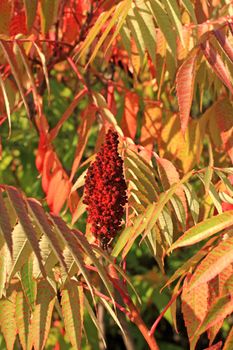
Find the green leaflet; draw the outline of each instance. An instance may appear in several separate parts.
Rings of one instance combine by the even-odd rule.
[[[37,294],[34,312],[33,311],[32,321],[30,329],[30,340],[34,346],[35,350],[40,350],[45,346],[48,335],[50,329],[52,314],[54,308],[55,300],[56,296],[54,290],[51,286],[47,281],[42,279],[37,285]]]
[[[223,350],[231,350],[233,346],[233,326],[232,326],[226,340],[224,345]]]
[[[106,51],[111,44],[117,34],[118,34],[121,27],[126,17],[131,6],[131,0],[125,0],[121,2],[116,6],[114,13],[107,26],[97,43],[97,44],[94,49],[88,62],[87,65],[92,62],[96,55],[106,38],[109,33],[114,26],[117,21],[118,21],[117,26],[117,27],[114,34],[111,39]],[[110,11],[115,8],[113,7],[108,11],[112,12]]]
[[[128,13],[128,15],[126,19],[127,23],[128,26],[135,41],[140,57],[141,64],[142,64],[145,54],[145,43],[141,29],[139,24],[135,16],[134,10],[135,9],[131,8]]]
[[[0,40],[0,46],[11,68],[12,73],[14,77],[24,104],[28,117],[30,117],[30,113],[27,101],[24,94],[24,89],[22,84],[22,80],[20,76],[18,67],[17,63],[15,59],[15,56],[12,49],[8,44],[9,43],[2,41],[4,40]]]
[[[222,203],[219,195],[216,190],[214,185],[210,182],[209,181],[208,188],[208,192],[212,200],[215,207],[220,215],[222,212]],[[205,187],[205,179],[203,175],[202,174],[198,174],[199,179],[200,178],[204,185]]]
[[[52,25],[55,23],[57,16],[58,12],[59,0],[41,0],[41,9],[40,13],[42,32],[43,34],[47,34],[47,33]]]
[[[117,36],[121,31],[122,26],[124,26],[125,21],[126,17],[128,14],[129,9],[130,9],[132,4],[132,0],[125,0],[125,1],[121,3],[121,9],[120,13],[116,27],[114,31],[114,33],[109,42],[106,49],[105,50],[105,54],[110,47]],[[120,5],[119,6],[120,8]],[[115,17],[115,14],[114,15]]]
[[[6,274],[7,270],[6,268],[7,264],[6,256],[7,252],[7,250],[5,242],[0,233],[0,299],[2,298],[7,276]]]
[[[97,319],[87,298],[87,297],[84,296],[85,309],[86,309],[93,323],[98,331],[99,336],[100,336],[103,343],[105,347],[107,347],[106,344],[103,333],[102,328],[101,328]]]
[[[164,4],[170,19],[173,23],[176,29],[180,39],[183,46],[184,47],[185,47],[185,43],[183,37],[182,29],[182,25],[181,21],[179,8],[176,0],[162,0],[163,4]]]
[[[120,32],[121,38],[124,46],[130,58],[131,56],[131,42],[130,31],[126,24],[125,24],[121,27]]]
[[[2,91],[5,104],[5,106],[7,114],[9,129],[9,137],[11,133],[11,118],[10,105],[7,92],[4,81],[2,78],[1,73],[0,75],[0,84]]]
[[[144,174],[140,176],[144,176],[146,177],[148,181],[146,182],[149,184],[151,184],[152,188],[151,188],[153,192],[157,193],[158,191],[158,186],[155,179],[155,175],[156,175],[153,168],[143,159],[140,155],[133,151],[128,148],[126,151],[126,154],[125,159],[127,159],[134,167],[134,171],[136,166],[137,170],[138,168],[137,173],[139,173]]]
[[[170,213],[169,212],[165,206],[158,218],[159,225],[164,236],[169,246],[171,246],[171,245],[173,241],[173,224]]]
[[[91,283],[91,279],[89,274],[84,265],[83,257],[80,249],[75,238],[67,226],[59,217],[51,216],[51,220],[53,221],[55,229],[62,239],[63,239],[64,243],[69,249],[72,254],[74,259],[88,286],[92,295],[93,299],[94,299],[93,289]]]
[[[30,257],[25,263],[22,267],[20,272],[21,282],[22,287],[28,304],[30,306],[31,310],[34,310],[34,305],[36,297],[36,282],[34,278],[33,277],[33,258],[31,255]]]
[[[126,256],[131,247],[135,240],[145,229],[148,223],[148,221],[155,207],[155,203],[153,203],[148,206],[144,213],[143,213],[139,215],[135,218],[133,226],[129,227],[127,227],[123,230],[114,247],[112,252],[112,256],[118,256],[120,252],[124,249],[123,253],[125,257]]]
[[[179,247],[182,247],[191,245],[199,242],[215,234],[216,233],[233,225],[233,211],[228,211],[210,218],[203,221],[199,223],[195,226],[191,228],[187,231],[174,243],[173,244],[169,250],[170,251]]]
[[[4,199],[2,195],[2,193],[0,190],[0,214],[1,212],[0,219],[0,233],[3,236],[10,253],[12,256],[13,249],[12,244],[13,246],[12,233],[12,228],[8,212],[5,204]]]
[[[24,0],[25,10],[26,8],[26,13],[27,27],[29,31],[30,31],[34,22],[36,16],[37,6],[38,4],[38,0]]]
[[[156,37],[155,26],[153,22],[153,18],[146,4],[146,2],[137,0],[136,5],[133,10],[134,12],[135,18],[138,23],[140,27],[143,39],[146,47],[154,65],[156,65]]]
[[[113,6],[109,11],[101,13],[101,14],[98,18],[95,24],[88,34],[83,44],[82,45],[79,55],[79,57],[83,56],[87,52],[88,48],[99,33],[102,27],[114,11],[115,7]]]
[[[25,297],[23,291],[17,291],[16,302],[15,314],[15,318],[19,336],[20,342],[23,348],[23,350],[27,350],[28,348],[28,338],[29,334],[30,316],[31,316],[30,309],[28,303],[28,302]]]
[[[42,259],[39,247],[38,239],[40,238],[40,234],[35,230],[33,225],[28,215],[26,208],[26,203],[18,191],[12,187],[8,187],[7,190],[8,195],[13,206],[17,214],[19,221],[28,240],[38,261],[39,266],[43,276],[46,277],[46,273],[44,267],[42,263]]]
[[[52,269],[58,262],[58,261],[57,257],[52,248],[46,235],[43,235],[41,239],[40,240],[39,245],[43,262],[45,270],[49,276],[50,272],[51,274]],[[34,262],[33,273],[35,278],[37,279],[40,277],[41,273],[41,272],[38,265],[36,261]]]
[[[19,222],[14,228],[13,231],[12,235],[13,239],[13,258],[6,261],[6,267],[8,271],[8,280],[10,281],[13,276],[19,271],[25,262],[28,258],[32,251],[31,245],[26,236],[22,226]]]
[[[226,187],[227,190],[232,197],[233,195],[233,186],[227,176],[222,172],[218,170],[215,170],[215,172],[222,181]]]
[[[173,207],[177,218],[181,225],[183,230],[185,231],[186,227],[186,215],[184,207],[182,203],[182,202],[178,196],[179,195],[174,194],[170,201],[171,201]]]
[[[195,25],[196,23],[197,25],[197,21],[193,5],[191,1],[189,0],[181,0],[186,10],[187,10],[191,17]]]
[[[124,336],[125,334],[124,329],[122,327],[119,319],[118,318],[116,313],[109,304],[104,298],[101,298],[101,302],[109,313],[110,315],[118,326],[123,334]]]
[[[62,311],[66,333],[68,336],[73,347],[78,350],[81,350],[82,329],[83,327],[83,305],[84,301],[83,288],[77,285],[76,281],[71,280],[65,287],[62,291],[61,306],[62,304]]]
[[[195,224],[198,222],[199,214],[199,210],[200,208],[198,200],[196,193],[194,189],[191,185],[187,183],[187,184],[184,185],[183,188],[185,192],[189,208],[191,212],[192,217]]]
[[[67,273],[67,269],[62,252],[62,249],[63,245],[59,239],[59,236],[53,231],[52,230],[47,217],[41,205],[33,200],[28,199],[28,203],[30,210],[30,212],[38,227],[40,231],[44,233],[46,235],[52,249],[55,254],[61,265],[65,270]]]
[[[167,42],[168,48],[173,57],[176,57],[176,35],[172,27],[171,23],[163,5],[157,0],[150,0],[150,3],[151,11],[156,21],[158,26],[161,30]]]
[[[206,316],[200,326],[197,330],[196,334],[201,334],[204,332],[209,328],[218,322],[223,321],[228,315],[232,313],[233,309],[233,304],[231,299],[229,295],[225,295],[225,296],[218,298],[208,311]]]

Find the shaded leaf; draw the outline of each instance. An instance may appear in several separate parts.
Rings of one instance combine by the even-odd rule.
[[[34,200],[28,198],[27,202],[31,210],[31,214],[32,214],[35,221],[40,229],[47,237],[51,246],[61,265],[65,270],[67,273],[67,269],[62,252],[61,245],[60,247],[59,241],[55,233],[52,231],[51,226],[45,213],[41,205]]]
[[[91,127],[95,119],[95,115],[96,109],[94,109],[90,106],[85,109],[84,113],[82,113],[82,120],[80,125],[78,129],[78,142],[76,148],[74,161],[72,165],[71,173],[70,177],[70,181],[72,181],[79,166],[85,148],[87,143],[90,130]]]
[[[215,36],[220,44],[222,48],[225,52],[233,64],[233,50],[232,46],[227,37],[225,33],[224,35],[223,32],[221,30],[217,29],[213,31]]]
[[[227,337],[224,345],[223,350],[231,350],[233,346],[233,326],[232,326],[229,333]]]
[[[85,280],[91,292],[93,297],[94,297],[93,290],[91,284],[91,279],[84,265],[82,253],[79,246],[77,241],[73,234],[69,229],[65,223],[65,222],[60,219],[60,218],[53,215],[51,218],[54,222],[55,228],[60,236],[63,240],[65,244],[69,249],[72,254],[75,261]]]
[[[60,129],[65,121],[70,117],[74,110],[77,106],[80,101],[87,93],[87,89],[85,88],[76,94],[71,103],[64,113],[55,127],[51,130],[50,135],[50,141],[54,140],[57,136]]]
[[[28,31],[30,31],[32,27],[36,16],[37,6],[38,4],[38,0],[24,0],[24,5],[26,10],[26,14],[27,26]]]
[[[11,118],[10,105],[7,92],[4,82],[4,79],[3,81],[2,77],[0,73],[0,84],[2,91],[5,104],[6,111],[8,120],[9,130],[9,136],[11,133]]]
[[[3,236],[4,238],[10,253],[12,256],[13,250],[12,229],[10,220],[7,209],[5,205],[4,201],[1,190],[0,192],[0,232]]]
[[[37,258],[43,276],[46,276],[46,271],[45,273],[44,267],[42,263],[42,259],[39,247],[39,245],[38,241],[39,237],[32,224],[29,218],[28,213],[26,209],[26,204],[22,198],[17,190],[12,187],[7,187],[7,192],[19,219],[19,221],[30,244]]]
[[[59,0],[41,0],[41,8],[40,13],[41,23],[42,33],[46,35],[52,25],[55,23],[57,17],[58,11]]]
[[[89,60],[87,64],[87,65],[91,62],[92,62],[96,55],[98,51],[104,42],[107,36],[116,23],[117,21],[117,28],[115,29],[119,34],[119,31],[126,17],[131,6],[131,4],[132,0],[124,0],[122,1],[116,5],[115,10],[113,14],[101,36],[97,42]],[[114,6],[109,10],[110,14],[114,8]],[[111,37],[110,44],[113,40]],[[94,38],[96,37],[92,37],[92,41]],[[85,43],[84,41],[83,45],[84,47]],[[84,53],[80,53],[80,57],[82,54]],[[115,36],[115,34],[112,35]]]
[[[231,82],[229,78],[230,75],[227,70],[220,56],[217,51],[213,47],[207,39],[206,41],[200,44],[200,46],[207,60],[214,71],[218,77],[225,85],[230,91],[232,94],[233,92],[233,87]]]
[[[18,66],[16,61],[15,56],[12,50],[12,49],[7,42],[5,42],[2,40],[0,40],[0,46],[10,66],[17,85],[20,92],[20,94],[24,103],[25,108],[27,112],[28,117],[30,118],[30,111],[24,93],[24,91],[21,78],[19,72]]]

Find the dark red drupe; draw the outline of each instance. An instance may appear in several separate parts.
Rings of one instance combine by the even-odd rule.
[[[118,134],[114,130],[110,129],[106,135],[105,141],[97,155],[95,160],[89,167],[86,177],[83,202],[87,204],[88,222],[92,224],[91,230],[96,237],[99,238],[104,247],[115,236],[120,227],[125,205],[127,201],[126,191],[127,187],[123,174],[123,161],[118,152]]]

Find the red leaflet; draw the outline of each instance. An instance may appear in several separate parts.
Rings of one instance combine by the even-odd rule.
[[[176,76],[176,86],[177,94],[179,109],[180,113],[179,113],[182,131],[184,135],[188,124],[188,123],[192,101],[194,85],[195,75],[196,60],[199,50],[196,48],[184,62],[179,69]]]
[[[19,11],[21,12],[16,13],[12,19],[10,25],[10,35],[13,36],[18,34],[19,33],[26,35],[28,31],[27,32],[26,20],[26,16],[24,11]]]
[[[205,350],[221,350],[222,348],[222,341],[219,341],[219,342],[209,347],[204,349]]]
[[[217,124],[220,130],[220,134],[224,149],[225,152],[227,152],[233,164],[233,113],[232,106],[229,100],[225,99],[220,101],[218,102],[220,103],[216,103],[216,114]]]
[[[55,152],[52,147],[48,142],[46,134],[41,133],[39,145],[36,157],[36,166],[38,170],[42,177],[42,189],[46,194],[46,198],[48,205],[50,209],[54,214],[58,214],[64,205],[69,196],[71,188],[71,184],[66,173],[63,168]],[[70,203],[70,208],[72,208],[72,203]],[[77,197],[77,193],[73,194]],[[75,201],[78,198],[74,198]]]
[[[228,203],[226,202],[222,202],[222,208],[223,212],[231,210],[233,210],[233,204]],[[230,181],[233,186],[233,175],[230,175],[228,178]]]
[[[95,162],[92,163],[88,170],[86,178],[84,197],[83,203],[87,204],[88,220],[92,225],[91,232],[97,237],[99,237],[104,247],[107,244],[109,240],[115,236],[120,227],[122,218],[124,211],[124,206],[127,200],[126,195],[126,185],[123,174],[123,161],[118,152],[118,134],[111,129],[107,133],[105,141],[97,155]]]
[[[225,85],[229,89],[232,94],[233,92],[233,87],[229,78],[229,74],[220,56],[217,52],[212,46],[208,40],[204,41],[206,42],[200,44],[200,46],[207,60],[218,77]]]
[[[214,34],[217,39],[219,42],[221,46],[231,61],[233,62],[233,50],[232,46],[229,41],[227,37],[219,30],[214,30]]]

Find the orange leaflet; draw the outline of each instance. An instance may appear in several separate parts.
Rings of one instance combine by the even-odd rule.
[[[136,93],[129,91],[127,91],[125,95],[124,113],[123,116],[121,123],[121,127],[125,136],[134,139],[136,135],[137,127],[137,115],[139,108],[139,97]]]

